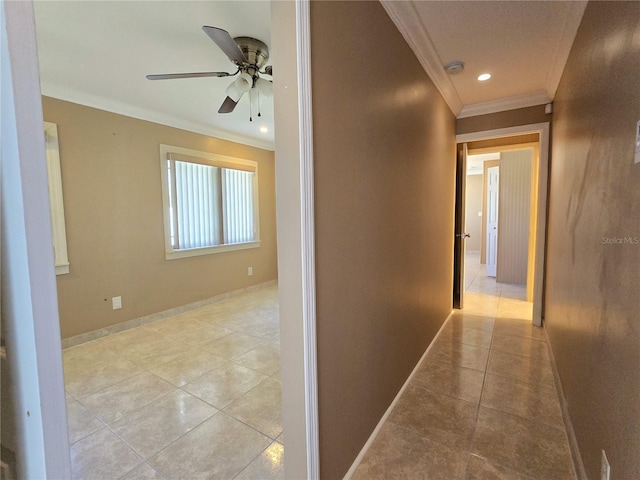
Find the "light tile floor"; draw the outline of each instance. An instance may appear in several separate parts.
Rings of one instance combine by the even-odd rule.
[[[525,300],[524,286],[502,285],[485,276],[477,254],[469,254],[467,258],[465,308],[455,313],[443,329],[377,436],[352,478],[360,480],[382,479],[511,480],[575,480],[568,444],[555,385],[544,331],[531,325],[532,305]]]
[[[254,480],[283,479],[284,448],[282,438],[279,328],[277,288],[273,287],[244,294],[183,314],[66,349],[63,356],[73,479],[188,479],[205,478]]]

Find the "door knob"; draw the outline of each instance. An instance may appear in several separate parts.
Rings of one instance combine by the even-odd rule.
[[[472,236],[468,233],[459,233],[461,234],[456,234],[456,237],[459,238],[469,238]]]

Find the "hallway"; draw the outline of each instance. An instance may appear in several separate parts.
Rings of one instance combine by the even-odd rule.
[[[477,255],[467,254],[465,306],[450,318],[430,347],[352,478],[357,479],[405,478],[479,480],[499,479],[506,480],[575,479],[569,448],[563,422],[544,330],[531,325],[531,304],[525,301],[524,286],[496,284],[495,279],[485,277]]]

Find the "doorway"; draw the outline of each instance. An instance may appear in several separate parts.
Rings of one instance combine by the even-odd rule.
[[[278,20],[274,42],[282,42],[281,73],[283,92],[279,93],[283,107],[280,111],[294,128],[278,128],[292,140],[283,143],[283,155],[276,175],[279,189],[287,199],[279,202],[278,229],[283,251],[289,253],[281,261],[280,291],[283,300],[281,318],[285,318],[282,334],[285,354],[283,360],[283,396],[287,405],[285,423],[292,426],[288,431],[287,476],[317,478],[317,408],[315,404],[315,320],[313,316],[314,287],[313,282],[313,237],[312,207],[313,191],[305,186],[311,184],[312,155],[310,147],[309,18],[308,5],[298,6],[284,2],[274,2]],[[29,422],[29,432],[36,432],[28,438],[39,444],[24,450],[29,452],[29,466],[38,469],[27,477],[69,477],[69,461],[67,432],[60,426],[66,424],[60,345],[49,340],[60,336],[59,330],[51,320],[55,290],[47,256],[36,254],[39,250],[52,251],[42,209],[46,202],[46,188],[39,189],[31,188],[27,197],[27,207],[37,211],[38,227],[29,231],[29,249],[11,257],[21,262],[30,252],[38,260],[24,264],[37,282],[37,288],[18,291],[27,308],[35,304],[37,316],[33,318],[33,328],[21,329],[31,336],[29,345],[21,349],[26,361],[20,362],[20,372],[27,372],[23,377],[29,379],[28,385],[20,385],[26,401],[39,407]],[[8,112],[20,121],[17,139],[36,138],[42,126],[39,114],[40,94],[38,82],[33,12],[30,2],[2,2],[2,21],[6,10],[11,18],[2,43],[4,48],[17,55],[3,55],[3,64],[11,58],[11,68],[3,69],[3,88],[10,85],[12,76],[23,80],[14,82],[20,95],[15,104],[17,110]],[[13,156],[22,164],[35,157],[45,157],[43,152],[32,153],[31,148]],[[300,75],[301,106],[296,100]],[[2,103],[8,110],[14,107],[14,101]],[[297,120],[304,113],[305,122],[302,128]],[[16,320],[13,311],[3,319]],[[34,169],[29,169],[30,174],[42,174]],[[306,182],[301,186],[300,170]],[[24,145],[35,145],[39,142],[28,142]]]
[[[548,170],[549,123],[542,123],[460,135],[456,137],[459,155],[457,174],[456,213],[456,223],[455,230],[456,236],[454,270],[454,307],[459,308],[463,303],[465,285],[464,272],[465,242],[460,240],[465,238],[466,216],[465,208],[466,178],[467,147],[469,143],[474,142],[473,153],[488,153],[489,151],[522,149],[531,144],[535,151],[531,187],[531,209],[533,213],[529,219],[529,239],[527,279],[527,298],[533,302],[532,323],[537,326],[542,326],[542,315],[544,260],[546,229],[547,182]],[[459,168],[462,163],[465,169]],[[456,295],[460,297],[456,303]],[[483,235],[486,239],[486,229]]]

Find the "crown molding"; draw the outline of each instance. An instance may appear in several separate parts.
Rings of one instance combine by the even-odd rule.
[[[416,56],[418,60],[441,94],[451,110],[456,116],[463,110],[463,104],[454,86],[446,72],[423,23],[413,3],[409,1],[380,0],[381,4]]]
[[[492,101],[473,104],[464,106],[456,118],[463,118],[500,112],[550,103],[552,101],[547,92],[539,91],[531,94],[509,97]]]
[[[561,38],[554,55],[552,66],[548,74],[546,82],[546,89],[550,99],[554,98],[573,44],[578,29],[588,2],[587,0],[578,0],[567,2],[567,11],[563,30]]]
[[[130,117],[159,124],[229,141],[251,146],[271,151],[275,150],[274,141],[262,140],[212,127],[204,123],[190,121],[179,117],[132,105],[103,97],[82,92],[46,82],[42,82],[41,87],[42,95]]]

